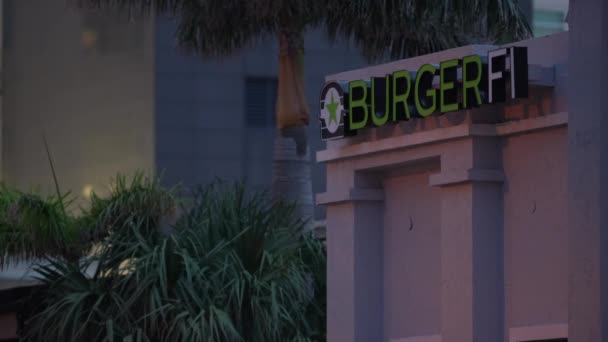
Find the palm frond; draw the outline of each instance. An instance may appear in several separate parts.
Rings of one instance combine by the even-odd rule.
[[[134,13],[144,13],[171,14],[176,18],[178,26],[176,34],[179,45],[183,50],[205,56],[223,56],[248,46],[268,35],[276,36],[282,32],[304,32],[323,23],[330,38],[335,39],[340,38],[353,39],[367,58],[373,60],[386,57],[401,58],[427,53],[466,44],[504,42],[530,37],[530,29],[515,0],[385,0],[381,1],[359,0],[288,0],[284,1],[262,0],[70,0],[81,7],[112,8]]]
[[[290,31],[302,32],[308,28],[322,22],[322,2],[293,0],[282,1],[262,0],[81,0],[67,0],[73,5],[83,10],[98,9],[111,9],[125,12],[132,16],[151,13],[163,15],[169,15],[175,18],[177,23],[176,37],[180,47],[183,51],[204,56],[224,56],[249,46],[269,35],[276,36],[282,31]]]
[[[27,320],[28,339],[65,340],[181,341],[186,340],[267,342],[323,340],[324,324],[324,252],[322,245],[303,232],[303,221],[293,216],[293,205],[271,201],[267,194],[246,191],[244,184],[215,183],[196,191],[191,205],[187,207],[170,235],[155,234],[159,225],[158,217],[172,208],[175,200],[157,184],[140,178],[130,183],[121,178],[116,181],[108,198],[98,199],[87,221],[112,227],[100,242],[99,254],[86,255],[78,262],[69,262],[62,258],[51,258],[34,269],[45,286],[44,298],[35,314]],[[87,272],[95,263],[97,270],[92,276]]]
[[[325,22],[328,34],[333,39],[342,38],[353,39],[368,60],[387,58],[396,59],[428,53],[462,45],[477,43],[502,43],[530,37],[530,29],[515,0],[393,0],[379,1],[357,0],[327,0]]]
[[[115,10],[126,11],[129,15],[136,16],[142,14],[156,14],[160,15],[169,14],[174,14],[181,6],[183,2],[182,0],[67,0],[69,4],[81,9]]]
[[[69,193],[60,197],[54,196],[43,197],[37,194],[26,194],[1,186],[0,191],[0,267],[6,266],[12,262],[16,262],[42,258],[47,256],[71,258],[76,258],[81,254],[78,225],[76,220],[66,214],[64,208],[68,199]]]
[[[252,15],[247,0],[231,0],[227,1],[217,0],[207,0],[203,1],[193,0],[184,0],[177,18],[178,25],[176,35],[180,48],[185,51],[199,54],[203,56],[220,56],[229,54],[239,49],[250,45],[261,36],[270,32],[271,28],[261,22],[259,17]]]
[[[135,224],[144,236],[154,238],[161,234],[160,227],[162,219],[169,219],[176,214],[177,204],[174,194],[175,190],[162,188],[159,179],[147,177],[139,171],[131,179],[119,174],[111,184],[109,196],[103,198],[92,193],[91,200],[91,205],[87,215],[93,227],[89,234],[89,238],[94,241],[100,241],[111,233],[123,230],[127,233],[132,232],[128,228]]]
[[[112,321],[112,334],[118,335],[122,330],[115,322],[120,320],[122,326],[129,323],[122,320],[129,317],[117,315],[123,304],[122,298],[114,292],[115,281],[110,278],[91,279],[86,273],[86,265],[81,265],[50,259],[44,264],[40,264],[34,269],[44,285],[44,294],[42,302],[38,304],[34,315],[27,320],[24,339],[28,341],[39,341],[43,340],[54,341],[70,340],[75,341],[100,341],[107,328],[108,321]]]
[[[56,195],[59,199],[62,196],[62,192],[61,192],[57,175],[55,169],[50,150],[47,140],[45,136],[43,136],[43,140],[47,156],[53,179],[53,180],[55,187]],[[60,201],[61,208],[64,212],[65,214],[65,209],[67,209],[63,206],[63,202]]]

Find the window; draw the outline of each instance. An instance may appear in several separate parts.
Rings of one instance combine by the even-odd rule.
[[[245,122],[247,126],[254,127],[272,127],[275,123],[275,109],[278,86],[278,82],[276,78],[250,77],[245,80]]]
[[[276,78],[272,77],[249,77],[245,79],[245,106],[244,110],[245,116],[245,128],[243,140],[243,174],[246,178],[248,185],[254,188],[264,189],[271,183],[271,165],[275,127],[275,111],[278,88],[278,82]]]

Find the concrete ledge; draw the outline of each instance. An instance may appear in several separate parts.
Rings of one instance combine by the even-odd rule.
[[[468,170],[461,170],[444,172],[432,175],[429,178],[429,185],[434,186],[446,186],[464,183],[467,182],[504,182],[505,178],[503,171],[499,170],[470,169]]]
[[[316,195],[316,205],[326,205],[340,203],[344,202],[367,201],[384,201],[384,194],[383,190],[379,189],[351,189],[346,193],[321,193]]]
[[[568,113],[562,112],[530,119],[509,122],[495,125],[496,133],[499,136],[505,136],[523,133],[528,133],[534,131],[551,128],[562,126],[566,126],[568,123]]]
[[[522,327],[509,328],[509,342],[519,342],[551,339],[564,338],[568,338],[568,324],[564,323],[564,324],[541,325]]]
[[[555,85],[555,66],[546,67],[544,66],[531,64],[528,68],[528,75],[529,82],[531,86],[554,87]]]
[[[430,335],[426,336],[422,336],[410,337],[405,338],[391,339],[390,342],[441,342],[441,335]]]
[[[534,118],[498,124],[466,124],[403,135],[388,138],[375,141],[361,143],[333,149],[328,149],[317,152],[317,162],[326,162],[357,157],[375,153],[379,153],[398,149],[414,147],[427,144],[442,142],[474,136],[505,136],[564,126],[568,123],[568,113],[557,113]]]
[[[451,127],[435,129],[427,131],[397,136],[370,142],[366,142],[353,145],[350,145],[335,149],[329,149],[317,152],[317,161],[322,162],[350,158],[363,155],[388,151],[403,148],[410,147],[462,138],[474,135],[496,135],[495,131],[490,127],[483,127],[489,125],[484,125],[477,127],[470,125],[460,125]]]

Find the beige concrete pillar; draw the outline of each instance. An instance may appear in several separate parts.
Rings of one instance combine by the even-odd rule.
[[[473,138],[466,150],[457,155],[443,155],[441,162],[442,173],[431,176],[430,185],[441,187],[441,243],[442,291],[441,328],[442,342],[457,342],[468,341],[475,342],[502,341],[504,337],[503,225],[502,214],[502,184],[504,176],[500,167],[500,157],[497,140],[490,138]]]
[[[608,75],[608,3],[604,0],[571,0],[569,17],[570,35],[568,84],[569,90],[568,104],[569,116],[568,136],[569,142],[568,186],[569,228],[569,342],[608,342]]]
[[[328,342],[358,342],[383,341],[383,299],[382,295],[383,263],[383,198],[381,190],[352,189],[345,194],[333,193],[318,195],[317,203],[327,206],[327,227],[328,267],[327,272],[328,294]]]

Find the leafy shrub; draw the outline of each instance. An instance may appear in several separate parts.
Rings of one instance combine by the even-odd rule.
[[[305,221],[294,216],[292,204],[271,201],[265,194],[246,191],[244,185],[219,182],[197,189],[188,205],[181,205],[173,189],[165,189],[156,181],[137,175],[131,182],[118,176],[108,197],[93,196],[90,208],[76,218],[65,213],[63,196],[43,198],[2,189],[0,196],[0,244],[6,257],[0,260],[4,265],[14,258],[45,257],[35,268],[43,285],[35,312],[25,323],[24,339],[34,341],[214,341],[222,342],[325,341],[325,246],[304,230]]]

